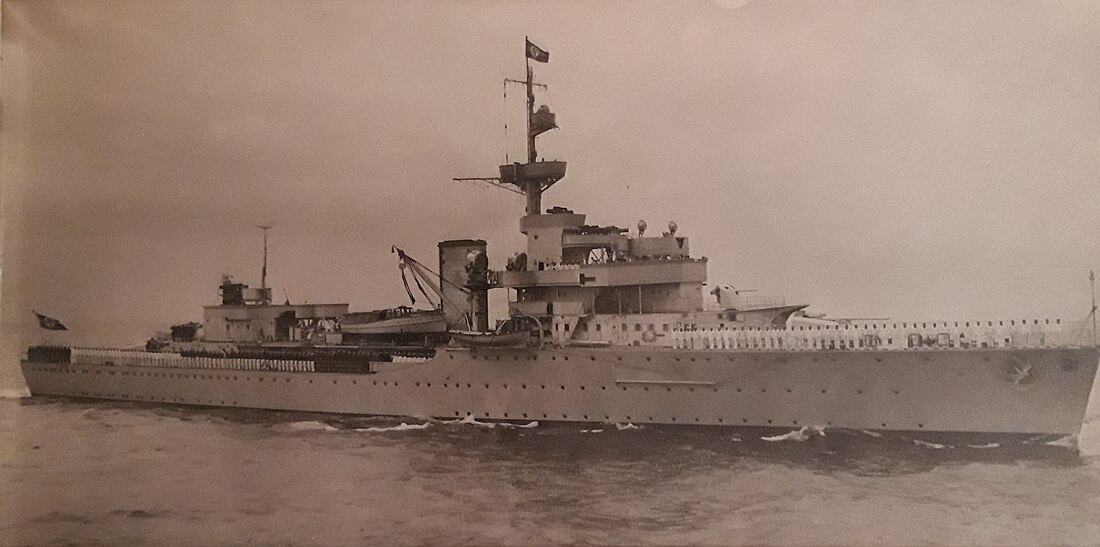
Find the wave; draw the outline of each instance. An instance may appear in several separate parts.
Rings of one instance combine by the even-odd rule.
[[[398,425],[390,427],[379,427],[359,428],[354,430],[358,432],[390,432],[401,431],[422,430],[431,426],[431,422],[427,422],[419,424],[410,424],[403,422]]]
[[[453,420],[445,420],[441,423],[448,424],[472,425],[489,429],[497,427],[508,428],[516,428],[525,429],[539,427],[539,421],[532,421],[525,424],[516,424],[505,422],[483,422],[479,421],[471,415],[469,415],[461,419]]]
[[[473,425],[490,429],[495,428],[497,424],[492,422],[481,422],[477,420],[472,415],[468,415],[463,418],[454,420],[445,420],[441,423],[448,424]]]
[[[517,428],[524,429],[535,428],[539,426],[539,421],[531,421],[530,423],[524,424],[501,423],[500,426],[508,428]]]
[[[1044,443],[1047,446],[1051,446],[1075,449],[1078,448],[1078,440],[1076,435],[1069,435]]]
[[[291,430],[298,431],[337,431],[338,428],[323,422],[315,421],[303,421],[299,422],[294,422],[286,424],[285,427]]]
[[[825,437],[825,428],[821,426],[803,426],[801,429],[794,430],[782,435],[770,436],[760,438],[765,441],[771,442],[788,441],[803,442],[815,437]]]
[[[914,444],[922,447],[934,449],[945,449],[952,448],[951,446],[942,444],[924,441],[913,439]]]
[[[991,443],[984,444],[978,445],[967,445],[966,444],[967,448],[976,449],[987,449],[996,448],[1000,447],[1000,444],[995,442]]]
[[[597,433],[601,433],[605,430],[601,429],[583,429],[579,431],[582,433],[593,433],[593,434]]]
[[[620,431],[627,430],[634,430],[643,429],[643,426],[638,426],[631,423],[621,424],[623,423],[616,423],[615,425],[616,429]]]
[[[22,388],[0,388],[0,399],[18,399],[29,398],[31,395],[28,388],[24,387]]]

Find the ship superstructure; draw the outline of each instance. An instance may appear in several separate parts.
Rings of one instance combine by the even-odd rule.
[[[1079,431],[1098,366],[1096,342],[1083,343],[1079,333],[1056,319],[898,321],[890,319],[829,320],[807,316],[804,305],[738,291],[724,284],[707,291],[707,260],[690,256],[690,243],[673,222],[660,235],[647,235],[648,225],[638,222],[636,235],[616,226],[589,225],[585,215],[560,207],[543,208],[544,193],[565,177],[566,162],[540,160],[536,147],[537,136],[558,126],[549,107],[535,108],[533,62],[547,62],[550,54],[527,41],[526,98],[528,161],[499,166],[499,176],[477,178],[522,192],[527,203],[518,228],[527,238],[525,250],[515,253],[502,268],[490,269],[485,240],[457,239],[439,242],[438,271],[432,271],[395,248],[403,264],[440,297],[438,315],[397,308],[392,313],[348,314],[347,304],[272,306],[265,281],[258,292],[226,279],[222,286],[222,305],[206,307],[202,340],[173,340],[139,352],[98,348],[34,347],[22,365],[32,394],[207,405],[423,417],[679,424],[782,428],[815,426],[936,433],[988,433],[1014,435],[1073,435]],[[508,318],[489,318],[488,291],[504,289],[511,292]],[[385,320],[413,336],[390,339],[372,337]],[[453,340],[437,336],[443,324]]]

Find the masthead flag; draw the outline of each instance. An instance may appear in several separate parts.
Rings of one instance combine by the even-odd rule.
[[[528,40],[526,40],[526,57],[537,62],[546,63],[549,61],[549,52],[542,49]]]
[[[47,330],[64,331],[68,329],[59,320],[37,313],[39,312],[33,311],[38,321],[40,328]]]

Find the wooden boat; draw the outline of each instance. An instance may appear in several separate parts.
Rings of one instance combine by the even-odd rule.
[[[531,339],[531,334],[526,331],[501,333],[497,332],[457,331],[450,331],[451,339],[458,344],[467,347],[517,348],[527,346]]]
[[[345,343],[378,343],[389,344],[412,343],[433,343],[445,341],[447,333],[446,322],[442,310],[419,310],[406,306],[401,306],[396,308],[363,312],[350,313],[341,318],[340,329]]]

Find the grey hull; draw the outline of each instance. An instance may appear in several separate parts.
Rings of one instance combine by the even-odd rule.
[[[493,419],[791,427],[808,425],[875,430],[1076,435],[1080,431],[1097,367],[1097,348],[786,352],[782,351],[711,351],[595,348],[442,350],[426,362],[374,363],[370,374],[192,369],[86,364],[22,363],[31,394],[117,400],[372,415]]]

